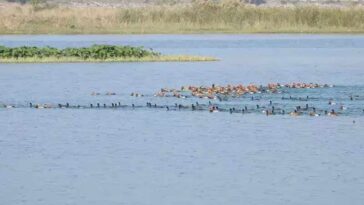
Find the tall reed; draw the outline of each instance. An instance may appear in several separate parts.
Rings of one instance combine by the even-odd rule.
[[[345,7],[341,8],[308,6],[302,7],[261,7],[249,6],[235,1],[219,3],[208,2],[196,3],[190,5],[158,6],[152,6],[133,8],[69,7],[54,7],[46,9],[36,10],[30,6],[12,6],[0,7],[0,33],[5,34],[85,34],[102,33],[109,34],[139,33],[204,33],[208,32],[229,33],[260,33],[268,32],[275,33],[288,32],[297,33],[301,32],[310,33],[364,33],[364,7]]]

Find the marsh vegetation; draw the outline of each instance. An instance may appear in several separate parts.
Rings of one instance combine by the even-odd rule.
[[[52,47],[31,47],[27,46],[17,47],[10,47],[0,46],[0,62],[5,63],[39,63],[62,62],[130,62],[153,61],[211,61],[216,59],[209,57],[178,55],[172,56],[162,55],[158,52],[151,50],[145,49],[142,47],[120,46],[108,45],[94,45],[90,47],[70,48],[59,49]]]
[[[63,6],[41,7],[37,9],[30,5],[0,7],[0,33],[7,34],[121,34],[168,33],[268,33],[364,33],[364,9],[360,7],[317,7],[313,6],[289,7],[260,7],[247,5],[238,1],[225,1],[217,3],[211,1],[197,2],[186,5],[156,5],[141,7],[114,8],[110,7],[67,7]]]

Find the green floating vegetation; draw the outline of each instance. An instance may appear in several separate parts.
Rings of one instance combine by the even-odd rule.
[[[142,47],[120,46],[108,45],[94,45],[90,47],[72,48],[59,49],[52,47],[30,47],[26,46],[18,47],[10,47],[0,46],[0,63],[49,63],[72,62],[152,62],[175,61],[213,61],[218,59],[210,57],[179,55],[168,56],[170,55],[162,55],[158,52],[151,50],[145,49]]]
[[[140,58],[148,56],[160,56],[160,53],[154,52],[152,50],[148,50],[141,47],[122,46],[104,45],[94,45],[90,47],[72,48],[59,49],[52,47],[28,47],[30,46],[14,47],[15,48],[10,47],[0,46],[0,58],[42,58],[53,57],[58,58],[67,57],[65,58],[71,57],[83,59],[101,59],[99,60],[110,58],[120,58],[133,57]]]

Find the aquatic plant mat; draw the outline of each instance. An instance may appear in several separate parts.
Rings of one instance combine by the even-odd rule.
[[[50,47],[31,47],[27,46],[17,47],[10,47],[0,46],[0,63],[51,63],[74,62],[162,62],[175,61],[179,62],[188,61],[213,61],[218,59],[211,57],[180,55],[163,55],[150,49],[146,49],[142,47],[121,46],[107,45],[94,45],[89,47],[73,48],[67,48],[61,49]]]
[[[243,115],[254,114],[270,116],[274,115],[279,116],[290,116],[294,117],[303,116],[315,117],[324,116],[336,117],[337,116],[364,116],[364,86],[338,86],[314,84],[296,83],[282,85],[280,84],[270,84],[266,86],[250,85],[245,86],[241,85],[234,85],[220,86],[216,85],[208,86],[183,86],[179,89],[173,88],[163,88],[155,93],[145,93],[133,92],[129,94],[119,94],[124,92],[93,92],[85,94],[83,102],[76,102],[71,99],[67,102],[41,102],[31,101],[20,103],[9,103],[0,98],[0,108],[6,109],[90,109],[102,111],[108,109],[123,111],[186,111],[193,112],[226,113]]]
[[[198,1],[189,5],[130,7],[122,8],[100,7],[66,7],[62,6],[37,9],[29,5],[9,5],[0,7],[0,34],[139,34],[162,33],[364,33],[364,8],[360,6],[344,7],[320,7],[316,6],[278,7],[259,7],[247,5],[238,1],[225,1],[221,3],[210,1]]]

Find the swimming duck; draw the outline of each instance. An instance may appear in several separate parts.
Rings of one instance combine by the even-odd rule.
[[[304,110],[308,111],[307,110],[309,109],[309,105],[307,103]]]
[[[100,93],[96,92],[92,92],[91,95],[93,96],[100,95]]]
[[[116,93],[114,92],[107,92],[106,95],[116,95]]]
[[[346,110],[347,108],[343,105],[341,105],[340,108],[340,110]]]
[[[264,110],[262,111],[266,116],[273,115],[273,112],[269,110]]]
[[[294,111],[289,114],[292,116],[299,116],[301,114],[295,109]]]
[[[44,109],[46,107],[42,106],[44,105],[39,104],[35,105],[35,108],[38,109]]]
[[[329,100],[328,104],[331,105],[335,105],[336,103],[331,100]]]
[[[48,108],[49,109],[54,107],[50,104],[44,104],[44,108]]]
[[[328,116],[337,116],[338,114],[334,111],[336,110],[332,109],[331,112],[328,113]]]
[[[209,112],[219,112],[218,109],[218,107],[216,106],[212,106],[209,108]]]

